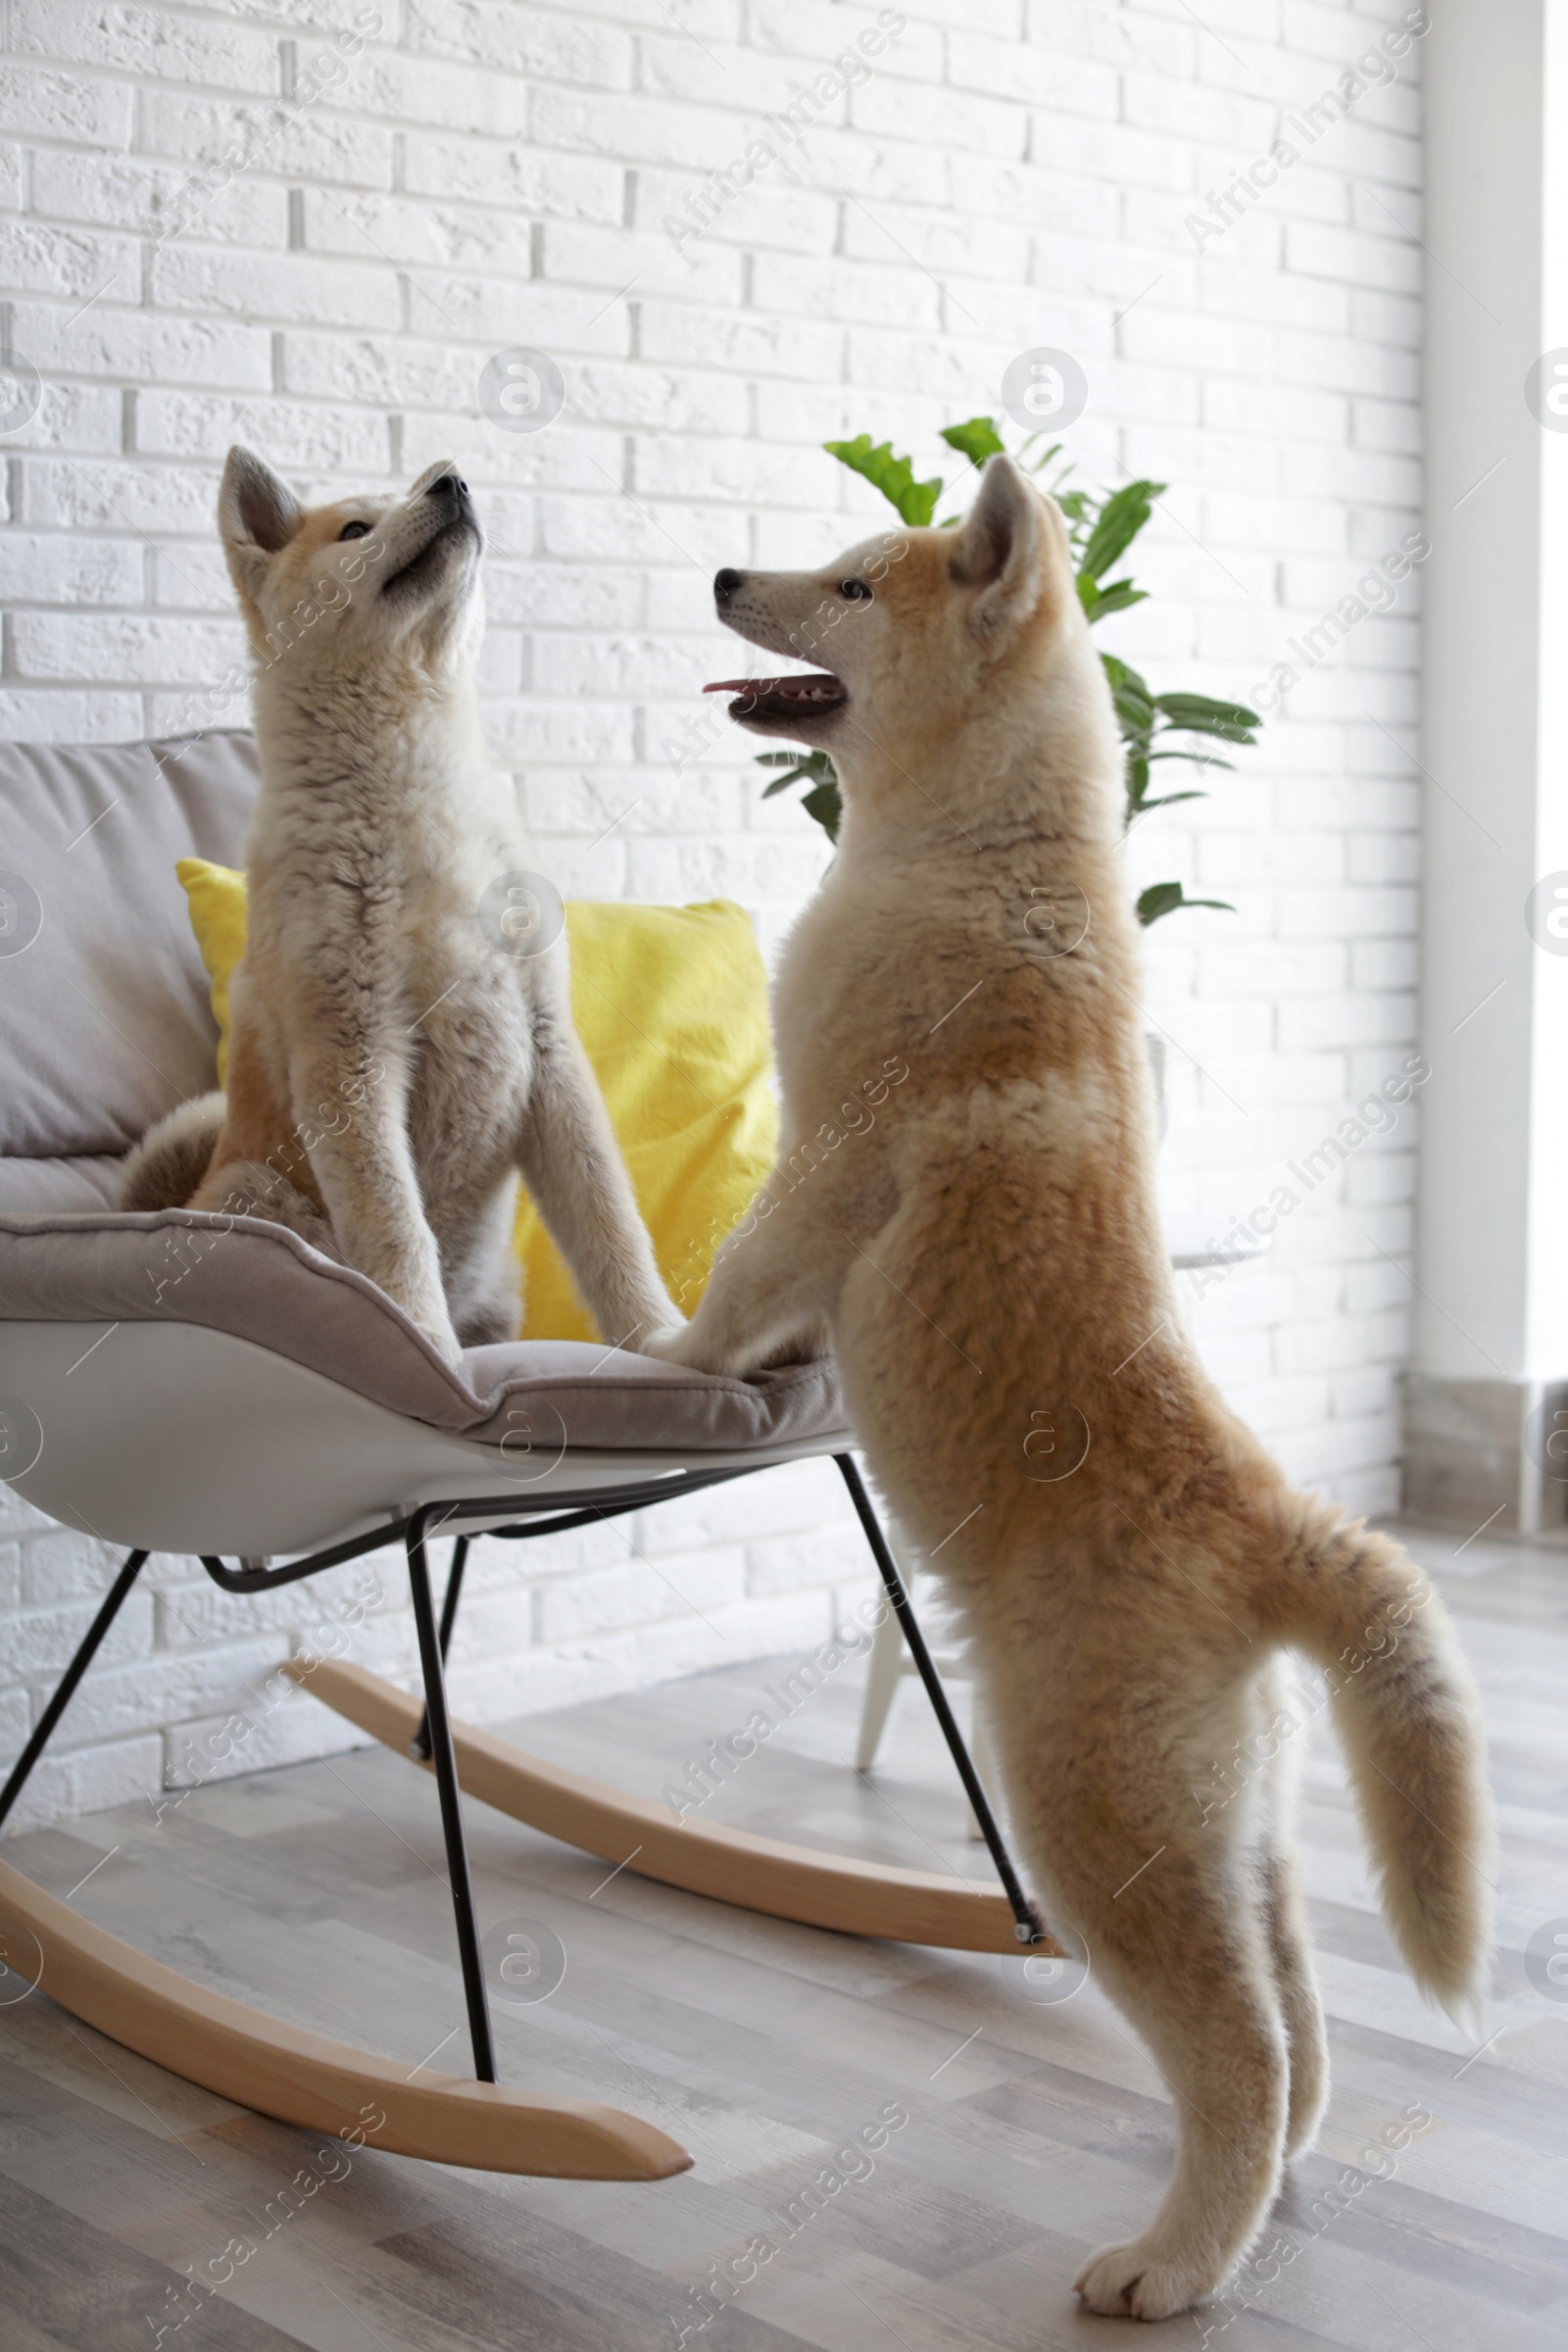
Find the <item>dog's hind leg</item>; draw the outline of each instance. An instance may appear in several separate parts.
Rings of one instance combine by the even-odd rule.
[[[1278,2191],[1286,2132],[1288,2070],[1286,2034],[1260,1904],[1240,1870],[1220,1866],[1221,1856],[1169,1847],[1128,1886],[1097,1886],[1087,1905],[1074,1886],[1063,1912],[1089,1940],[1096,1976],[1146,2039],[1176,2101],[1179,2140],[1176,2168],[1159,2211],[1139,2237],[1097,2251],[1075,2281],[1080,2295],[1095,2312],[1157,2320],[1182,2311],[1217,2287],[1249,2246]]]
[[[516,1205],[516,1181],[514,1176],[501,1185],[465,1235],[462,1256],[449,1262],[448,1236],[438,1221],[435,1228],[442,1250],[449,1309],[460,1342],[465,1348],[515,1340],[521,1320],[521,1271],[511,1245]]]
[[[454,1324],[461,1346],[466,1349],[516,1340],[521,1316],[520,1288],[516,1266],[500,1267],[490,1296],[476,1298],[465,1307],[454,1309]]]
[[[343,1263],[343,1253],[335,1240],[328,1219],[316,1202],[263,1161],[228,1161],[211,1171],[190,1205],[217,1213],[260,1218],[282,1225],[330,1258]]]
[[[1296,1864],[1293,1830],[1297,1788],[1306,1748],[1306,1722],[1299,1694],[1295,1699],[1284,1660],[1277,1658],[1260,1678],[1253,1692],[1259,1728],[1252,1734],[1252,1750],[1263,1762],[1253,1847],[1259,1894],[1276,1985],[1289,2040],[1290,2081],[1286,2155],[1293,2158],[1310,2148],[1329,2092],[1329,2068],[1325,2027],[1312,1957],[1310,1936]]]
[[[1289,2042],[1289,2097],[1285,2154],[1292,2159],[1311,2147],[1329,2094],[1329,2066],[1325,2026],[1300,1890],[1294,1859],[1286,1847],[1269,1845],[1261,1856],[1262,1899],[1276,1985]]]

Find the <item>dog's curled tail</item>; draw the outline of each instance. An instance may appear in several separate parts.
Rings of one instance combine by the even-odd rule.
[[[1296,1499],[1301,1511],[1282,1590],[1286,1607],[1280,1638],[1311,1655],[1323,1669],[1378,1879],[1385,1916],[1413,1977],[1423,1991],[1465,2025],[1479,2018],[1492,1940],[1493,1828],[1479,1695],[1443,1602],[1417,1565],[1392,1540],[1325,1504]]]
[[[225,1114],[224,1095],[216,1092],[188,1101],[159,1120],[127,1154],[122,1168],[117,1204],[123,1211],[148,1211],[186,1205],[206,1175]]]

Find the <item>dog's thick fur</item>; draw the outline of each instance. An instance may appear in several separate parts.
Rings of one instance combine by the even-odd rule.
[[[220,497],[220,529],[257,665],[253,705],[263,779],[248,842],[248,942],[233,987],[227,1094],[186,1105],[154,1128],[126,1162],[120,1205],[245,1211],[281,1221],[377,1282],[450,1361],[468,1347],[515,1336],[519,1274],[509,1242],[520,1170],[606,1339],[636,1347],[682,1324],[660,1277],[592,1071],[571,1024],[565,943],[545,901],[509,903],[508,890],[534,865],[509,780],[493,768],[482,737],[473,671],[483,622],[477,576],[482,538],[466,486],[449,464],[429,466],[401,501],[360,497],[306,511],[260,459],[231,451]]]
[[[1460,2011],[1479,2001],[1489,1947],[1489,1818],[1477,1697],[1440,1600],[1395,1543],[1296,1493],[1215,1392],[1181,1328],[1153,1199],[1152,1095],[1140,1023],[1137,935],[1120,855],[1122,755],[1107,687],[1077,599],[1062,516],[1005,458],[991,461],[966,526],[858,547],[821,573],[719,573],[719,615],[750,641],[786,658],[831,643],[833,670],[802,704],[800,682],[756,682],[732,710],[755,729],[830,748],[847,800],[838,858],[791,939],[775,991],[785,1145],[776,1174],[723,1253],[692,1324],[658,1353],[732,1375],[832,1337],[858,1437],[900,1521],[962,1608],[1001,1754],[1013,1824],[1053,1924],[1085,1939],[1095,1977],[1138,2025],[1175,2096],[1180,2151],[1165,2201],[1142,2235],[1095,2254],[1076,2283],[1093,2310],[1159,2319],[1216,2288],[1261,2226],[1289,2156],[1309,2145],[1327,2094],[1324,2032],[1284,1813],[1291,1729],[1280,1724],[1279,1651],[1298,1650],[1326,1673],[1393,1933],[1421,1987]],[[908,1065],[896,1093],[875,1084],[889,1060]]]

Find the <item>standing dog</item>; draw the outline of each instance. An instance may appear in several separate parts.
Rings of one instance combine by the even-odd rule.
[[[1177,2100],[1180,2153],[1165,2200],[1142,2235],[1095,2254],[1076,2283],[1093,2310],[1158,2320],[1216,2288],[1261,2226],[1289,2157],[1309,2145],[1327,2094],[1324,2032],[1288,1835],[1281,1755],[1291,1745],[1275,1653],[1294,1647],[1325,1669],[1393,1933],[1423,1990],[1461,2010],[1479,2000],[1489,1946],[1489,1817],[1476,1695],[1440,1600],[1393,1542],[1292,1491],[1255,1439],[1223,1404],[1181,1330],[1153,1196],[1152,1100],[1140,1020],[1137,936],[1120,858],[1122,757],[1109,693],[1077,598],[1064,521],[1007,459],[992,459],[966,525],[858,547],[823,573],[719,572],[719,617],[773,655],[808,654],[831,631],[836,674],[744,681],[731,712],[752,729],[830,748],[847,803],[837,861],[793,935],[775,988],[785,1144],[777,1171],[721,1255],[694,1321],[658,1353],[731,1375],[832,1338],[854,1425],[897,1515],[962,1610],[999,1744],[1013,1822],[1052,1917],[1084,1938],[1096,1976],[1141,2030]],[[908,1074],[892,1099],[879,1075],[890,1060]]]
[[[182,1107],[153,1129],[127,1160],[120,1205],[247,1211],[281,1221],[377,1282],[444,1356],[516,1333],[519,1274],[509,1246],[519,1170],[607,1339],[636,1347],[682,1324],[660,1277],[594,1075],[572,1027],[561,904],[531,866],[511,782],[493,769],[483,741],[473,672],[483,623],[477,572],[483,540],[466,486],[449,464],[431,466],[402,500],[356,498],[306,512],[260,459],[231,450],[220,493],[220,529],[257,665],[253,703],[263,780],[248,843],[248,943],[233,984],[227,1093]]]

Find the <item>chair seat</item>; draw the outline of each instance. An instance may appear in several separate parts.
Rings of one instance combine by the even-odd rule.
[[[74,1214],[114,1208],[123,1170],[123,1154],[111,1152],[70,1156],[27,1158],[0,1156],[0,1215],[42,1215],[54,1212]]]
[[[387,1296],[363,1274],[326,1258],[289,1231],[266,1220],[174,1209],[152,1213],[0,1215],[0,1298],[9,1320],[194,1323],[248,1339],[411,1418],[501,1447],[517,1430],[514,1397],[547,1397],[563,1415],[572,1446],[725,1449],[842,1431],[837,1373],[825,1359],[735,1380],[683,1369],[617,1348],[565,1341],[522,1341],[472,1348],[451,1368]]]
[[[51,1515],[115,1541],[158,1549],[277,1552],[336,1540],[419,1496],[564,1491],[614,1467],[622,1485],[648,1460],[673,1469],[691,1456],[781,1459],[847,1444],[836,1367],[824,1359],[735,1380],[694,1372],[612,1348],[568,1341],[522,1341],[471,1348],[450,1367],[375,1284],[267,1220],[177,1211],[0,1216],[0,1402],[8,1419],[6,1477]]]

